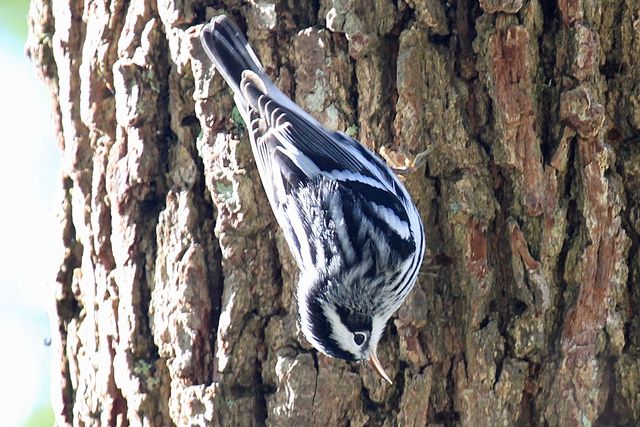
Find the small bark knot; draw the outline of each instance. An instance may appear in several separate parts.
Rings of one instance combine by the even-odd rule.
[[[566,91],[561,94],[560,107],[560,112],[561,120],[574,128],[579,135],[586,139],[594,138],[603,127],[605,116],[605,111],[603,106],[596,101],[590,89],[582,85],[574,89]]]

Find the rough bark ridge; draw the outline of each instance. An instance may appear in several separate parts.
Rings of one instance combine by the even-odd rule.
[[[107,1],[33,0],[27,49],[51,91],[64,163],[61,173],[61,255],[52,310],[56,417],[59,425],[377,425],[384,426],[636,425],[640,424],[640,143],[628,138],[640,133],[640,0],[456,0],[345,0]],[[197,37],[201,25],[217,13],[230,13],[246,32],[268,72],[297,102],[329,126],[350,131],[371,147],[399,157],[433,147],[426,167],[406,180],[426,223],[431,261],[441,266],[434,273],[425,268],[414,291],[387,330],[379,354],[395,385],[385,386],[368,367],[318,356],[298,333],[293,295],[297,272],[263,194],[242,123],[237,121],[230,94],[203,54]]]

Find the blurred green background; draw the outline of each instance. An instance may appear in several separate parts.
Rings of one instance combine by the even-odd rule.
[[[27,22],[26,18],[29,6],[29,1],[25,0],[3,0],[0,4],[0,27],[4,28],[11,34],[22,40],[26,40],[27,34]]]
[[[52,407],[49,401],[51,348],[44,343],[50,336],[45,307],[51,282],[55,277],[55,243],[57,239],[55,213],[57,180],[60,155],[55,146],[49,98],[43,84],[37,79],[35,69],[23,52],[27,34],[28,0],[0,0],[0,134],[2,138],[0,157],[0,193],[3,199],[0,211],[0,339],[3,344],[0,354],[0,425],[10,427],[52,426],[54,422]]]

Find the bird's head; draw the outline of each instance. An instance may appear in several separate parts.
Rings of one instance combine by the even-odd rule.
[[[354,298],[335,298],[330,288],[324,287],[312,290],[304,295],[298,295],[300,325],[305,338],[318,350],[327,355],[351,361],[367,360],[381,377],[391,384],[392,382],[382,367],[377,356],[377,347],[390,313],[385,312],[379,313],[370,309],[372,305],[365,295],[358,295]],[[348,288],[340,285],[338,289]]]

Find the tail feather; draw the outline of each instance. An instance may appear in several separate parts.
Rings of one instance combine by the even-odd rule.
[[[214,18],[211,22],[203,27],[200,36],[201,41],[209,57],[214,63],[227,83],[231,86],[235,93],[241,95],[240,83],[242,79],[244,70],[249,70],[255,73],[262,78],[265,74],[263,69],[258,59],[245,38],[235,24],[225,16],[219,16]]]

